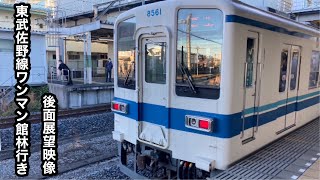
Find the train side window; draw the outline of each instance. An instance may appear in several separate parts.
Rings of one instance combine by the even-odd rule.
[[[255,39],[251,38],[248,38],[247,41],[247,46],[246,61],[247,65],[246,80],[246,87],[252,87],[253,81],[253,76],[254,56],[254,47]]]
[[[149,83],[164,84],[166,83],[166,53],[165,49],[166,47],[166,43],[164,42],[163,42],[155,44],[155,43],[145,45],[145,81]]]
[[[282,49],[281,58],[280,74],[279,87],[279,92],[284,92],[286,88],[287,73],[288,55],[288,50],[284,49],[283,51]]]
[[[309,88],[316,88],[318,86],[319,76],[320,60],[320,52],[318,51],[312,51],[312,54],[310,67],[309,84]]]
[[[290,83],[290,90],[295,90],[296,88],[297,80],[298,70],[299,56],[299,52],[293,52],[292,55],[291,68]]]
[[[134,17],[123,21],[118,24],[117,31],[118,32],[117,37],[117,63],[118,86],[124,88],[131,89],[135,89],[135,46],[134,33],[136,29],[136,20]]]

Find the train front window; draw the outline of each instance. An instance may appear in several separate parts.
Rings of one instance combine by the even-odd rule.
[[[223,30],[223,14],[220,10],[214,9],[180,9],[178,12],[177,47],[176,82],[176,94],[179,96],[214,99],[218,99],[220,95],[221,62],[222,54]]]
[[[120,22],[117,28],[118,35],[117,38],[117,50],[118,48],[117,58],[118,64],[117,68],[118,80],[118,86],[121,87],[131,89],[135,89],[135,47],[134,34],[136,27],[136,20],[135,18],[131,18],[121,22]]]

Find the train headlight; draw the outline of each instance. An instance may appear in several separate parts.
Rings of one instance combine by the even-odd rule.
[[[190,125],[196,127],[197,127],[197,120],[194,118],[190,118]]]
[[[185,118],[185,126],[189,128],[199,130],[201,131],[212,132],[213,119],[209,118],[194,116],[186,115]]]
[[[120,102],[114,101],[112,101],[111,104],[111,109],[112,111],[126,114],[128,113],[128,104]]]

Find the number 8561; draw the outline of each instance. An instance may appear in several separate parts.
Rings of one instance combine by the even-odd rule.
[[[153,10],[148,10],[147,13],[147,17],[157,16],[161,15],[161,9],[155,9]]]

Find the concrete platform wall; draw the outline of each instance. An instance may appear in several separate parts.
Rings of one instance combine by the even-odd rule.
[[[79,108],[89,106],[99,105],[104,104],[110,104],[114,96],[113,89],[114,91],[113,86],[107,85],[96,85],[84,86],[86,85],[80,86],[65,86],[65,85],[49,83],[48,85],[49,87],[49,91],[57,96],[59,107],[59,108],[64,109],[68,109]]]

